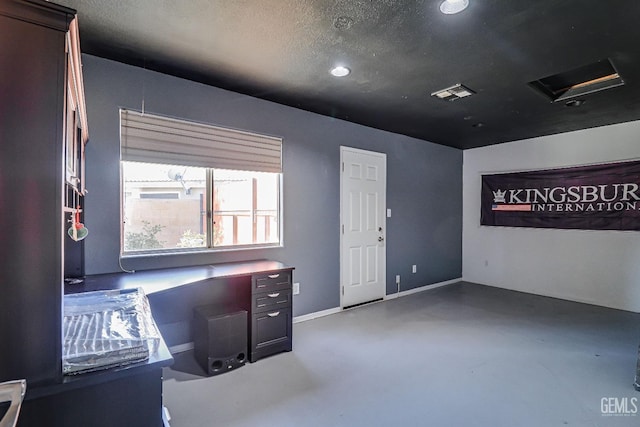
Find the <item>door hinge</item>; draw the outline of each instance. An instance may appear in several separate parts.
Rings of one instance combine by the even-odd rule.
[[[342,286],[342,296],[344,296],[344,286]]]
[[[343,235],[344,233],[344,224],[342,224],[341,228],[343,229],[341,230]]]
[[[342,162],[342,172],[344,172],[344,162]]]

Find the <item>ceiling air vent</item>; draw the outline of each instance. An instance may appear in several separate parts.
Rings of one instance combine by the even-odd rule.
[[[575,69],[536,80],[528,83],[531,87],[540,92],[554,102],[564,101],[595,92],[623,85],[624,82],[612,63],[608,58],[600,61],[580,67]]]
[[[452,101],[473,95],[475,92],[461,84],[456,84],[454,86],[431,93],[431,95],[443,100]]]

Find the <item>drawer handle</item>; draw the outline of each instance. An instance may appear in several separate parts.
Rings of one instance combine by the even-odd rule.
[[[279,292],[277,293],[268,294],[268,297],[273,298],[275,298],[279,296],[280,294]]]
[[[273,275],[268,275],[269,278],[274,279],[278,278],[281,275],[279,274],[271,274]]]
[[[275,312],[266,314],[270,317],[277,317],[280,313],[280,311]]]

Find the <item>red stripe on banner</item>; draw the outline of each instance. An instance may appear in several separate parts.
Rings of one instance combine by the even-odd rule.
[[[492,208],[493,211],[521,211],[523,212],[532,210],[532,205],[530,204],[514,204],[512,205],[506,204],[504,205],[493,205]]]

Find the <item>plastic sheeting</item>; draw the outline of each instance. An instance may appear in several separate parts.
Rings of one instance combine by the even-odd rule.
[[[121,366],[146,360],[157,351],[160,341],[160,335],[152,316],[148,300],[141,288],[137,289],[88,292],[64,296],[64,308],[63,331],[64,338],[63,351],[63,374],[75,374]]]

